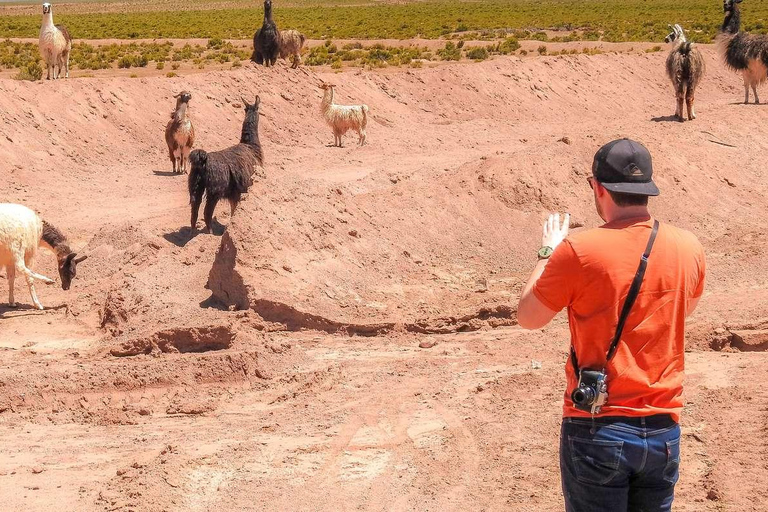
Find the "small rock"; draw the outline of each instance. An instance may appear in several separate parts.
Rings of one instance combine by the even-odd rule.
[[[32,468],[31,471],[34,474],[40,474],[44,472],[44,468],[40,466],[36,466]]]
[[[531,364],[532,369],[537,370],[542,369],[542,362],[540,361],[533,360],[532,359]]]
[[[710,489],[706,497],[708,500],[713,501],[720,501],[722,498],[722,494],[719,490],[715,489]]]
[[[558,142],[561,142],[567,145],[571,145],[571,141],[569,137],[565,136],[558,140]]]
[[[424,340],[419,343],[419,347],[423,349],[427,349],[432,348],[437,345],[437,341],[435,340]]]
[[[353,229],[354,230],[350,230],[348,234],[353,237],[358,238],[359,238],[359,235],[358,231]]]
[[[478,393],[484,391],[485,389],[485,388],[482,384],[478,384],[476,388],[476,390]]]

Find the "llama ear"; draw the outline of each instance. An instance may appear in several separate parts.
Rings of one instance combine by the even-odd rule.
[[[246,100],[243,100],[245,99],[241,97],[241,100],[243,104],[246,109],[250,106]]]
[[[683,30],[679,24],[675,24],[675,28],[678,32],[678,33],[682,35],[683,34]]]
[[[83,255],[78,257],[77,257],[73,260],[76,264],[80,263],[88,258],[88,255]]]
[[[258,108],[260,104],[260,98],[258,94],[255,99],[254,107]]]
[[[180,97],[182,93],[179,93],[173,96],[173,97],[177,99]]]

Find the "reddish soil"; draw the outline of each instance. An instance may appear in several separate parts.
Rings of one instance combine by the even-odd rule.
[[[515,326],[515,303],[535,258],[542,218],[550,211],[570,211],[578,227],[598,225],[587,183],[593,152],[612,137],[631,136],[649,145],[663,194],[651,205],[659,218],[694,231],[708,250],[709,278],[705,297],[690,322],[682,465],[676,511],[765,511],[768,500],[768,359],[768,265],[764,235],[768,217],[766,107],[736,104],[743,96],[740,78],[724,70],[711,48],[705,48],[709,72],[697,95],[698,121],[673,122],[674,97],[663,73],[664,53],[499,59],[410,70],[336,73],[278,68],[197,73],[171,79],[107,77],[38,83],[0,80],[0,200],[27,204],[67,234],[74,247],[88,254],[69,293],[54,286],[37,286],[46,312],[33,311],[25,285],[18,285],[19,310],[4,306],[8,283],[0,274],[0,499],[7,510],[468,510],[561,510],[557,446],[568,329],[562,314],[548,329],[528,333]],[[222,203],[213,235],[190,231],[186,176],[173,176],[162,136],[175,92],[190,90],[198,148],[221,149],[238,140],[242,118],[241,98],[262,97],[261,138],[266,155],[266,178],[259,180],[232,219]],[[344,149],[330,147],[332,135],[319,116],[320,80],[338,84],[338,102],[369,104],[368,145],[359,149],[348,135]],[[41,251],[35,270],[55,277],[54,257]]]

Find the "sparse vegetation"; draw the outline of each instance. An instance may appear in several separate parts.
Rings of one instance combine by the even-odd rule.
[[[601,0],[485,0],[481,3],[456,0],[433,0],[396,3],[351,2],[336,0],[330,4],[313,0],[297,0],[275,11],[275,20],[278,26],[298,29],[309,38],[358,39],[459,37],[464,38],[497,39],[501,32],[509,32],[519,39],[549,40],[544,30],[568,31],[568,35],[556,36],[555,40],[661,41],[667,33],[667,23],[676,19],[690,28],[690,38],[697,42],[712,42],[722,21],[721,8],[710,0],[615,0],[608,2]],[[188,10],[169,10],[158,0],[155,5],[146,1],[139,12],[126,12],[103,8],[109,1],[61,8],[57,13],[57,21],[67,26],[76,39],[211,38],[213,50],[226,39],[249,39],[262,19],[261,3],[229,2],[234,8],[214,10],[197,10],[199,3],[191,2]],[[0,32],[7,37],[38,37],[39,15],[14,15],[18,10],[5,8],[0,17]],[[768,2],[752,2],[743,29],[755,33],[768,33]],[[537,28],[524,37],[527,27]]]
[[[71,59],[71,69],[88,70],[96,70],[116,67],[122,69],[145,67],[151,62],[155,62],[158,70],[164,69],[165,61],[173,61],[172,68],[177,70],[180,62],[193,61],[198,67],[208,61],[222,63],[250,58],[250,53],[247,49],[234,47],[230,42],[211,40],[207,47],[187,45],[175,49],[172,42],[156,43],[111,44],[98,46],[85,43],[75,43],[72,48]],[[0,43],[0,69],[18,69],[25,73],[29,73],[31,64],[40,62],[39,46],[34,43],[23,43],[6,40]]]

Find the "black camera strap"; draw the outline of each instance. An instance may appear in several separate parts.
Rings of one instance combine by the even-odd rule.
[[[614,337],[607,353],[606,360],[606,364],[610,361],[615,353],[623,331],[628,316],[636,300],[639,293],[647,266],[648,260],[658,232],[659,226],[658,220],[655,220],[647,246],[644,252],[623,306],[619,319]],[[577,356],[572,344],[571,347],[571,360],[577,380],[579,379],[580,371]]]

